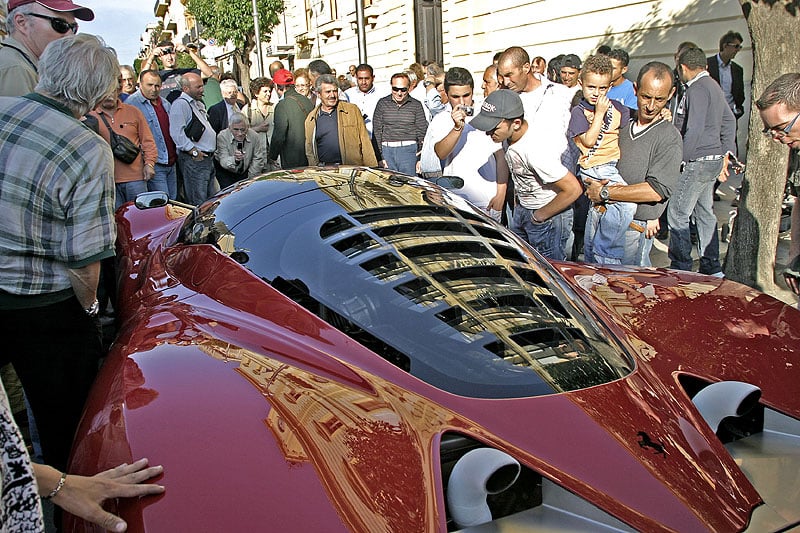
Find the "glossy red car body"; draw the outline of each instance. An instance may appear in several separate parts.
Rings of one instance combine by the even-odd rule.
[[[743,381],[761,388],[761,404],[794,419],[800,418],[798,337],[800,333],[800,313],[767,296],[733,282],[664,270],[605,269],[574,263],[548,265],[509,234],[503,234],[538,272],[631,357],[636,367],[619,380],[553,394],[502,398],[459,395],[428,383],[376,353],[307,310],[238,262],[222,238],[213,244],[179,244],[187,215],[170,206],[140,210],[130,204],[119,212],[121,330],[94,388],[73,450],[72,471],[90,474],[142,456],[164,467],[165,495],[118,503],[131,531],[444,531],[456,529],[449,520],[440,448],[443,435],[455,434],[507,453],[529,470],[631,528],[646,531],[739,531],[748,528],[753,512],[765,499],[692,403],[686,382]],[[772,504],[771,527],[797,526],[800,488],[795,470],[791,480],[779,479],[786,501]],[[294,198],[291,185],[337,179],[333,170],[320,181],[318,169],[290,174],[282,172],[260,179],[258,188],[273,182],[284,198]],[[372,171],[345,179],[373,186],[370,207],[398,204],[381,198],[377,186],[393,178]],[[219,210],[252,193],[247,182],[218,196]],[[262,245],[277,255],[292,253],[292,242],[282,248],[267,240]],[[290,208],[271,215],[264,209],[263,220],[293,216]],[[394,188],[430,189],[410,180]],[[91,528],[72,522],[70,529]],[[471,208],[453,204],[460,213]]]

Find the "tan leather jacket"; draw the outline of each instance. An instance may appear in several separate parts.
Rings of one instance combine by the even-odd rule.
[[[343,164],[354,165],[377,166],[377,160],[360,110],[356,105],[340,101],[337,105],[337,116],[339,145]],[[319,163],[315,139],[316,123],[319,106],[309,113],[305,121],[305,132],[306,136],[305,149],[309,165],[313,166]]]

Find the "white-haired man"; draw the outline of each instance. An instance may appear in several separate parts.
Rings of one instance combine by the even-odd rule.
[[[235,113],[241,112],[241,107],[237,99],[239,94],[238,87],[235,81],[231,79],[226,79],[220,82],[220,89],[223,100],[208,108],[208,114],[209,122],[217,134],[223,131],[228,127],[229,118]]]

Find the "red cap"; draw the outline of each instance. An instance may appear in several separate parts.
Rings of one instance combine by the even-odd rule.
[[[274,84],[279,85],[294,85],[294,80],[293,76],[291,72],[285,69],[278,69],[273,75],[272,79]]]
[[[72,12],[76,18],[86,21],[92,21],[94,18],[94,12],[90,9],[73,3],[69,0],[8,0],[7,10],[10,12],[20,6],[30,4],[35,2],[46,8],[56,12]]]

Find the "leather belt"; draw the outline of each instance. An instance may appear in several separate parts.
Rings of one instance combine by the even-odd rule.
[[[387,141],[381,142],[382,146],[393,147],[403,147],[415,145],[417,144],[416,141]]]
[[[714,161],[723,159],[726,156],[722,155],[708,155],[710,156],[705,156],[693,159],[688,162],[705,161]]]

